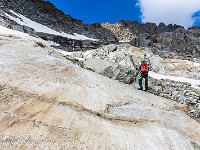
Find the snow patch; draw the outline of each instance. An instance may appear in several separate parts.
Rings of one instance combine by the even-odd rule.
[[[54,48],[55,51],[65,56],[72,56],[73,54],[73,52],[70,52],[64,51],[60,49],[56,49]],[[79,61],[85,61],[85,59],[84,58],[72,57],[78,60]]]
[[[118,42],[122,43],[126,43],[131,41],[129,40],[122,40]]]
[[[194,63],[195,68],[196,67],[200,67],[200,63]]]
[[[60,45],[51,41],[46,41],[40,38],[37,38],[29,35],[29,34],[14,30],[6,28],[7,27],[0,26],[0,34],[7,35],[12,35],[26,39],[32,40],[43,43],[44,44],[50,46],[58,46]]]
[[[149,76],[151,77],[159,80],[163,79],[167,79],[179,82],[186,82],[191,84],[191,87],[198,89],[200,89],[200,80],[190,79],[191,78],[181,77],[169,76],[160,74],[150,71],[149,72]]]
[[[74,54],[72,52],[68,52],[60,49],[55,49],[54,47],[54,50],[65,56],[68,56]]]
[[[50,46],[58,46],[60,45],[51,41],[46,41],[40,38],[37,38],[29,35],[29,34],[14,30],[10,29],[7,28],[0,25],[0,34],[5,35],[11,35],[19,37],[26,39],[32,40],[43,43],[44,44]],[[73,52],[69,52],[61,50],[62,49],[58,49],[52,48],[56,51],[61,54],[65,56],[70,56],[74,53]],[[85,61],[83,60],[85,59],[76,57],[74,58],[80,61]]]
[[[58,35],[64,37],[70,38],[71,39],[82,40],[86,40],[97,41],[97,39],[94,39],[86,37],[86,36],[74,33],[74,35],[68,34],[63,32],[61,33],[51,29],[48,27],[33,21],[26,17],[20,14],[15,12],[12,10],[10,10],[11,13],[18,17],[18,18],[12,16],[6,13],[4,14],[10,19],[14,21],[23,26],[27,26],[33,29],[37,32],[41,32],[51,34]]]

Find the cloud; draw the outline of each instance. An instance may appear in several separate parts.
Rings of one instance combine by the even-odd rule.
[[[143,23],[150,22],[155,22],[156,24],[160,24],[158,23],[162,22],[166,24],[176,24],[184,26],[186,28],[193,26],[195,22],[198,17],[193,17],[194,13],[200,11],[200,0],[138,0],[138,3],[135,5],[139,6],[142,14],[141,18]]]

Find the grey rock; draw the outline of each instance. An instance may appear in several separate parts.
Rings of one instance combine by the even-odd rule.
[[[144,33],[141,37],[143,38],[144,35],[147,36],[145,34],[151,35],[152,35],[152,38],[156,38],[157,35],[155,34],[160,34],[166,32],[171,32],[175,31],[175,29],[179,28],[183,28],[183,27],[176,25],[169,25],[167,26],[163,23],[159,24],[158,26],[154,23],[150,23],[140,24],[139,22],[135,21],[122,21],[124,20],[120,21],[115,24],[111,24],[107,22],[102,24],[103,27],[113,32],[116,37],[117,37],[119,41],[131,41],[130,43],[134,45],[132,46],[139,46],[138,43],[140,40],[140,36],[140,35]],[[148,45],[147,42],[146,44]]]
[[[178,100],[182,102],[184,102],[186,98],[185,96],[180,96],[182,95],[178,96]]]
[[[130,84],[135,81],[136,75],[136,73],[132,70],[128,69],[124,67],[119,66],[117,67],[109,66],[111,67],[108,67],[101,72],[100,74],[101,74],[110,78],[117,80],[126,84]]]
[[[157,92],[162,90],[162,87],[160,86],[156,86],[155,85],[154,90]]]
[[[189,30],[185,30],[181,28],[179,28],[173,32],[169,32],[163,33],[159,35],[158,34],[157,41],[159,43],[165,45],[176,50],[177,52],[182,53],[195,55],[199,55],[200,47],[200,42],[198,38],[200,37],[200,33],[196,31]]]
[[[95,72],[105,76],[113,79],[118,80],[127,84],[130,84],[135,81],[136,76],[136,72],[135,71],[122,66],[120,66],[116,63],[110,62],[105,60],[94,58],[86,60],[83,64],[83,67],[89,70],[91,70]]]

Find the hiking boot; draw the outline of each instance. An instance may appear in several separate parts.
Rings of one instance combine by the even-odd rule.
[[[143,88],[138,88],[138,90],[142,90],[143,92]]]

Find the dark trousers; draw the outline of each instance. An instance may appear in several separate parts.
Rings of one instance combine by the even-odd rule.
[[[145,90],[148,90],[148,73],[141,73],[141,75],[139,79],[139,83],[140,89],[143,89],[142,82],[143,78],[145,78]]]

